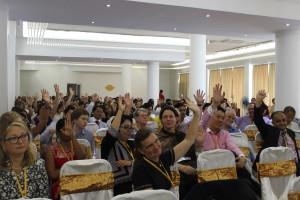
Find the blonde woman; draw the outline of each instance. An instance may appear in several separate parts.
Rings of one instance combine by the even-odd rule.
[[[34,155],[34,150],[30,143],[32,139],[31,133],[25,123],[21,122],[13,122],[2,127],[0,131],[0,199],[4,200],[9,199],[17,199],[22,197],[33,198],[45,198],[49,197],[48,178],[45,168],[44,161],[40,159],[36,159]],[[4,124],[0,122],[0,124]]]

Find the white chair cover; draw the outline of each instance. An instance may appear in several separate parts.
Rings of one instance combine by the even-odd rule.
[[[77,139],[78,143],[85,146],[86,147],[85,152],[86,156],[84,157],[87,159],[92,159],[94,156],[94,152],[92,152],[91,145],[88,140],[84,139]]]
[[[288,198],[288,192],[291,187],[292,181],[296,176],[297,175],[293,174],[291,175],[275,177],[266,177],[260,178],[261,182],[262,194],[262,200],[287,200]],[[260,163],[268,163],[282,161],[293,160],[294,158],[294,154],[290,148],[284,147],[270,147],[263,150],[260,155]]]
[[[258,132],[255,136],[255,141],[258,142],[263,142],[264,141],[261,134],[259,133]],[[258,146],[255,147],[258,148]],[[257,151],[257,153],[258,153],[258,152]]]
[[[248,148],[251,153],[253,154],[254,153],[250,150],[247,136],[246,134],[239,132],[235,133],[230,133],[232,141],[239,147],[241,147]],[[247,160],[247,162],[245,166],[245,167],[251,174],[252,170],[252,163],[250,157],[251,156],[246,156]]]
[[[96,133],[96,136],[100,136],[105,137],[107,133],[108,128],[103,128],[99,129]],[[95,158],[97,159],[101,159],[101,148],[98,148],[96,144],[95,153]]]
[[[289,192],[300,192],[300,177],[296,177],[293,181],[291,185],[292,185]]]
[[[249,147],[251,152],[253,152],[254,156],[255,158],[257,154],[255,149],[256,149],[255,141],[248,141]],[[258,132],[258,127],[257,129],[256,125],[252,124],[253,125],[249,125],[245,127],[245,131],[248,130],[257,130]]]
[[[197,170],[206,170],[219,168],[234,167],[236,166],[235,162],[235,158],[232,152],[228,150],[222,149],[215,149],[217,150],[213,150],[207,151],[200,153],[197,159]]]
[[[89,159],[87,160],[78,160],[70,161],[64,164],[61,169],[60,172],[60,176],[64,175],[81,174],[86,173],[107,172],[112,171],[112,168],[109,162],[103,159]],[[77,193],[73,194],[63,195],[61,196],[61,200],[84,200],[93,199],[110,200],[113,196],[113,190],[111,189],[109,190],[102,190],[90,192]]]
[[[178,200],[178,199],[172,192],[165,190],[143,190],[139,191],[134,191],[130,193],[119,195],[112,198],[112,200]]]
[[[171,187],[170,191],[174,193],[178,200],[179,198],[179,185],[175,187],[176,188]],[[176,163],[173,164],[175,165],[170,166],[170,171],[172,172],[173,171],[177,171],[179,174],[178,164]]]
[[[99,128],[99,126],[95,123],[87,123],[87,125],[85,129],[86,129],[93,133],[94,136]]]

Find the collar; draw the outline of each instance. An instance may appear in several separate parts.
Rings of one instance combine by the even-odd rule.
[[[211,133],[215,134],[217,133],[215,133],[208,127],[206,131],[207,133]],[[222,130],[221,128],[220,131],[216,134],[220,133]]]

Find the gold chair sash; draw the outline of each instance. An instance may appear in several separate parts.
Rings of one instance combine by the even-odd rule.
[[[171,171],[171,177],[174,187],[179,186],[180,182],[180,175],[179,171],[173,170],[175,171]]]
[[[261,178],[264,177],[273,177],[289,175],[295,173],[296,173],[296,165],[295,160],[290,160],[286,161],[282,161],[267,163],[257,163],[257,165],[258,173]]]
[[[40,140],[33,140],[33,142],[36,146],[38,151],[40,151],[41,147],[41,145]]]
[[[259,134],[259,130],[246,130],[244,131],[248,138],[248,141],[254,141],[255,140],[255,136],[258,132]]]
[[[256,153],[258,153],[261,149],[264,142],[265,141],[255,141],[255,146],[256,144],[255,150],[256,148]]]
[[[114,185],[114,176],[112,172],[99,172],[97,173],[76,174],[70,175],[64,175],[60,177],[60,195],[74,194],[75,193],[88,192],[101,190],[105,190],[112,189]]]
[[[85,159],[92,159],[93,158],[93,154],[90,146],[87,146],[86,148],[86,152]]]
[[[246,157],[249,157],[250,156],[250,152],[248,147],[239,147],[239,149],[243,152]]]
[[[288,193],[288,200],[300,200],[300,192],[294,192],[292,193]]]
[[[105,136],[94,136],[95,146],[95,148],[101,148],[101,144],[104,137]]]
[[[236,167],[227,167],[225,168],[219,168],[207,170],[202,170],[198,171],[198,182],[212,181],[215,180],[222,180],[233,179],[237,179],[237,176]]]
[[[296,145],[299,150],[300,148],[300,140],[296,140]]]

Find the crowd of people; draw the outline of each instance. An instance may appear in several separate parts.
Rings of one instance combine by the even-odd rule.
[[[170,167],[177,163],[180,174],[179,194],[181,199],[188,195],[191,188],[198,183],[197,164],[197,155],[204,151],[219,149],[230,150],[235,157],[238,180],[249,196],[259,199],[261,195],[261,188],[259,183],[245,166],[247,162],[246,156],[231,138],[230,133],[244,132],[246,127],[252,124],[256,125],[264,140],[263,146],[256,157],[250,152],[253,169],[256,172],[256,164],[259,160],[260,153],[264,148],[282,146],[292,148],[297,166],[297,176],[300,172],[298,165],[299,158],[294,131],[299,129],[298,121],[295,117],[296,113],[294,107],[288,106],[282,111],[269,112],[268,108],[263,101],[266,96],[265,90],[259,90],[254,100],[249,103],[246,116],[236,117],[236,107],[231,108],[225,97],[222,86],[218,84],[214,87],[211,101],[205,102],[205,95],[203,91],[197,90],[194,95],[194,100],[183,99],[174,105],[171,100],[166,100],[161,89],[156,106],[152,98],[145,102],[140,98],[132,98],[129,93],[114,98],[108,97],[102,98],[96,94],[80,96],[75,96],[73,90],[69,89],[67,97],[61,93],[59,86],[54,84],[55,96],[50,96],[47,90],[41,89],[41,99],[37,92],[34,97],[17,97],[12,111],[2,114],[0,121],[0,199],[37,198],[45,198],[60,199],[60,169],[67,161],[86,159],[87,151],[86,147],[78,142],[78,138],[88,140],[92,152],[95,152],[95,145],[94,134],[86,128],[88,123],[95,123],[98,128],[108,130],[102,141],[101,148],[101,158],[106,160],[111,164],[114,177],[114,195],[129,193],[134,190],[157,189],[169,190],[174,187]],[[33,142],[33,138],[39,136],[41,144],[38,148]]]

